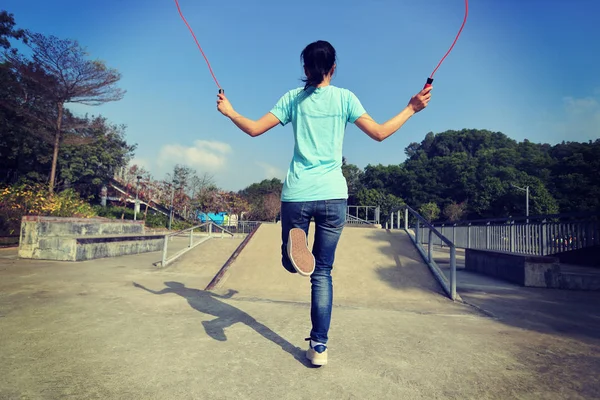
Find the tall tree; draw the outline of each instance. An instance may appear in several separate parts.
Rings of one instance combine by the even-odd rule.
[[[125,126],[112,125],[103,117],[79,119],[79,126],[74,132],[80,139],[90,139],[85,145],[77,145],[67,142],[63,144],[58,160],[59,172],[57,179],[57,186],[61,185],[75,188],[78,192],[86,197],[98,193],[98,189],[103,183],[107,183],[115,174],[117,170],[126,165],[128,161],[132,156],[136,146],[127,144],[124,137]],[[144,182],[149,180],[149,174],[144,170],[136,166],[128,171],[126,183],[132,185],[126,189],[134,189],[137,183],[136,176],[142,176]]]
[[[14,19],[14,15],[4,10],[0,12],[0,48],[9,49],[11,46],[9,39],[25,39],[25,32],[21,29],[15,29],[16,24]]]
[[[17,111],[25,101],[24,93],[19,75],[10,69],[7,63],[0,63],[0,182],[14,183],[20,180],[27,179],[42,182],[47,180],[47,173],[42,169],[50,165],[48,156],[51,150],[45,140],[40,140],[40,133],[46,130],[38,121],[27,117]],[[43,99],[38,100],[30,96],[29,106],[31,111],[42,113],[48,111],[50,104]]]
[[[283,184],[281,180],[277,178],[269,179],[265,179],[258,183],[254,183],[239,192],[240,195],[245,198],[248,203],[252,206],[261,207],[263,200],[265,196],[271,193],[275,194],[275,195],[280,197],[283,186]]]
[[[364,173],[356,165],[347,163],[347,160],[344,156],[342,159],[342,172],[347,182],[348,192],[349,196],[348,203],[353,205],[356,201],[356,197],[363,186],[361,181],[362,181]]]
[[[49,191],[53,193],[55,184],[58,156],[63,130],[65,103],[75,103],[94,106],[122,99],[126,91],[115,87],[121,76],[115,69],[108,68],[103,61],[87,59],[88,53],[77,41],[68,39],[60,39],[52,35],[48,36],[27,31],[26,35],[27,43],[32,51],[32,60],[27,59],[15,51],[6,52],[6,57],[13,69],[19,72],[21,76],[34,82],[43,89],[44,96],[53,102],[55,112],[42,118],[44,122],[52,132],[54,137],[52,162],[49,183]]]
[[[209,187],[215,186],[215,179],[213,175],[205,171],[200,177],[194,172],[190,180],[189,187],[190,192],[190,196],[193,200],[200,193],[205,189]]]

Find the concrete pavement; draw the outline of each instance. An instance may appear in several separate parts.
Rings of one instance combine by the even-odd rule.
[[[279,264],[278,225],[264,225],[231,267],[227,276],[214,292],[201,290],[240,242],[235,239],[210,239],[162,271],[152,266],[161,253],[151,253],[77,263],[65,263],[10,259],[10,250],[0,250],[0,399],[457,399],[600,399],[600,338],[585,334],[577,335],[539,327],[550,323],[531,314],[531,324],[516,324],[490,307],[497,298],[492,292],[482,307],[453,303],[444,296],[404,233],[346,228],[342,237],[334,271],[335,305],[330,336],[329,365],[312,369],[304,358],[305,338],[310,328],[308,279],[287,273]],[[501,308],[508,314],[529,308],[529,294],[506,290],[513,306]],[[584,318],[600,320],[598,295],[583,293],[590,306]]]

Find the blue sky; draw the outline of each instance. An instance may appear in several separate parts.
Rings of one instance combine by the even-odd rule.
[[[458,43],[435,75],[434,92],[429,107],[412,118],[401,130],[381,144],[372,140],[354,126],[349,124],[343,151],[348,161],[362,168],[369,164],[399,164],[405,159],[404,148],[411,142],[420,142],[427,133],[466,128],[497,130],[515,139],[554,144],[563,141],[586,141],[600,137],[600,64],[598,19],[600,2],[593,0],[470,0],[469,18]],[[120,86],[128,92],[123,100],[98,107],[73,106],[74,111],[105,115],[111,122],[127,125],[127,141],[138,144],[135,161],[149,169],[156,178],[163,178],[175,163],[186,164],[202,173],[213,173],[220,187],[234,191],[265,178],[284,177],[293,152],[292,126],[278,127],[257,138],[249,138],[215,110],[217,88],[198,49],[178,13],[173,0],[105,0],[99,3],[80,0],[3,0],[1,8],[13,14],[19,27],[64,38],[76,39],[89,50],[91,58],[100,58],[123,74]],[[332,84],[352,90],[375,119],[383,122],[398,113],[417,92],[451,44],[464,16],[464,0],[375,0],[367,1],[343,0],[293,2],[268,0],[180,1],[181,8],[208,57],[216,75],[236,110],[249,118],[258,118],[268,112],[282,94],[301,84],[300,52],[308,43],[320,39],[331,41],[338,53],[338,70]]]

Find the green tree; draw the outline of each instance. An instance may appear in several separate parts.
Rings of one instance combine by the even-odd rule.
[[[526,139],[519,143],[503,133],[484,130],[463,129],[459,131],[450,130],[436,134],[429,132],[421,143],[412,143],[404,150],[408,158],[403,163],[396,165],[368,165],[362,172],[343,159],[343,171],[350,187],[359,188],[352,201],[358,205],[379,205],[385,214],[384,204],[397,202],[400,198],[413,208],[419,210],[421,206],[433,203],[444,210],[444,216],[450,220],[515,216],[524,216],[526,212],[525,193],[516,189],[511,185],[530,186],[530,214],[551,214],[560,212],[583,211],[600,213],[600,139],[586,143],[564,142],[553,146],[545,143],[533,143]],[[254,184],[248,192],[251,198],[263,184]],[[361,184],[355,185],[358,176]]]
[[[347,183],[349,199],[347,203],[352,204],[356,202],[356,196],[363,186],[362,181],[364,173],[356,165],[347,163],[347,159],[343,156],[342,163],[342,173],[345,178]]]
[[[405,205],[404,201],[392,194],[376,189],[366,189],[362,188],[357,195],[358,206],[380,206],[380,221],[389,221],[390,215],[401,207]]]
[[[440,211],[440,210],[437,204],[433,202],[429,202],[429,203],[424,204],[419,207],[419,213],[429,222],[435,221],[439,217]]]
[[[2,62],[0,66],[0,167],[1,174],[0,181],[11,183],[26,180],[42,182],[47,180],[47,171],[43,171],[49,164],[51,150],[48,146],[46,129],[38,120],[28,117],[27,114],[42,114],[52,112],[52,104],[48,102],[34,82],[23,80],[19,74],[12,70],[7,62]]]
[[[78,145],[69,143],[63,144],[58,161],[58,175],[57,184],[66,187],[74,187],[81,195],[90,196],[98,193],[98,188],[110,180],[120,168],[125,167],[128,161],[133,155],[136,145],[129,145],[125,139],[125,126],[118,126],[111,124],[103,117],[95,117],[91,119],[82,119],[76,133],[80,138],[87,139],[85,145]],[[131,187],[137,183],[135,177],[142,174],[145,181],[149,179],[148,173],[140,170],[132,172]]]
[[[4,10],[0,12],[0,48],[9,49],[11,46],[9,39],[24,39],[26,33],[21,29],[15,29],[16,24],[14,19],[14,15]]]
[[[252,219],[269,221],[274,219],[279,212],[280,204],[280,198],[283,185],[282,181],[276,178],[262,180],[261,182],[252,184],[239,192],[239,195],[248,203],[250,208],[249,217]]]
[[[25,79],[34,82],[39,92],[55,106],[54,112],[34,115],[53,135],[53,152],[49,183],[49,190],[52,194],[54,189],[59,150],[64,129],[65,103],[76,103],[94,106],[121,99],[125,92],[115,86],[121,77],[117,71],[107,67],[103,61],[87,59],[88,54],[85,49],[81,47],[77,41],[66,39],[60,39],[52,35],[47,36],[37,33],[26,32],[27,43],[32,51],[32,60],[28,59],[13,50],[5,55],[11,67]]]

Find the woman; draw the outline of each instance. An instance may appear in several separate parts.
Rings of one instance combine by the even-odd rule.
[[[393,134],[413,115],[427,106],[431,97],[430,86],[411,98],[407,106],[397,115],[383,124],[378,124],[366,112],[358,99],[351,91],[331,85],[331,80],[336,68],[336,52],[332,45],[325,41],[317,41],[308,45],[301,53],[305,71],[304,87],[291,90],[282,96],[271,111],[256,121],[246,118],[235,111],[225,95],[220,92],[217,102],[217,109],[244,132],[253,137],[259,136],[279,124],[284,125],[292,123],[295,139],[294,151],[281,194],[282,256],[283,267],[290,272],[311,277],[311,315],[312,327],[307,357],[315,365],[325,365],[327,361],[327,345],[331,316],[333,292],[331,275],[337,244],[346,221],[347,199],[347,183],[342,173],[342,146],[346,124],[353,123],[369,136],[380,142]],[[313,217],[315,224],[315,239],[312,252],[308,249],[307,240],[309,224]]]

